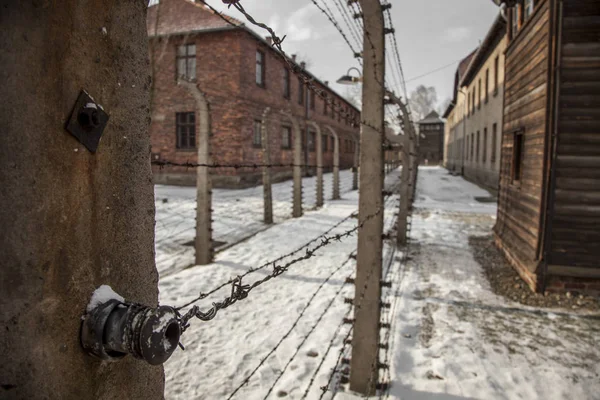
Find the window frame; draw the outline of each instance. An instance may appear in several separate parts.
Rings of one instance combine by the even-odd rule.
[[[289,125],[281,125],[281,148],[287,150],[292,149],[292,127]],[[287,134],[287,140],[288,144],[286,146],[284,138],[285,138]]]
[[[196,121],[195,112],[191,111],[187,111],[185,112],[176,112],[175,115],[176,139],[176,147],[175,145],[177,151],[193,151],[197,149],[196,126]],[[183,146],[182,144],[183,142],[182,138],[184,134],[187,145]],[[181,121],[179,116],[186,116],[186,121]],[[193,122],[188,121],[190,116],[194,117],[193,118]],[[191,127],[192,134],[190,134],[189,128]],[[193,145],[189,144],[193,141]],[[193,140],[190,138],[193,137]]]
[[[487,141],[488,143],[487,136],[488,134],[487,127],[484,127],[483,133],[483,137],[482,146],[483,144],[482,151],[482,163],[485,164],[487,160]]]
[[[486,69],[485,78],[485,87],[484,100],[485,104],[487,104],[489,100],[489,68]]]
[[[520,186],[523,176],[523,163],[525,151],[524,152],[525,142],[525,132],[523,128],[512,133],[513,148],[512,149],[511,172],[511,184],[518,186]]]
[[[298,104],[300,105],[304,105],[305,101],[304,91],[305,87],[304,82],[300,76],[298,78],[298,89],[299,87],[298,96]]]
[[[265,52],[259,49],[256,49],[255,78],[255,82],[257,86],[262,88],[266,88],[266,56]],[[258,82],[259,75],[262,82]],[[260,65],[260,75],[258,70]]]
[[[478,80],[478,96],[477,101],[478,105],[477,108],[480,109],[481,109],[482,99],[482,80],[480,77]]]
[[[496,152],[497,132],[497,123],[492,124],[492,150],[490,156],[490,162],[495,165],[496,159]]]
[[[262,148],[262,121],[258,119],[254,119],[252,127],[253,127],[252,134],[253,132],[252,139],[252,146],[255,148]],[[257,128],[258,126],[258,130],[257,132]]]
[[[499,81],[499,61],[500,55],[495,56],[494,65],[494,90],[493,94],[495,97],[498,93]]]
[[[476,163],[479,163],[480,159],[480,147],[481,143],[480,138],[480,132],[478,129],[476,136],[476,160],[475,158]]]
[[[195,81],[197,76],[196,47],[196,43],[185,43],[176,45],[175,53],[176,57],[175,80],[183,79],[193,81]],[[185,74],[180,74],[180,60],[184,61]],[[181,47],[185,49],[185,54],[180,56],[180,51]],[[188,75],[189,71],[193,71],[193,77]],[[193,47],[193,54],[190,54],[189,49]],[[193,64],[193,68],[191,68],[190,64]]]
[[[289,100],[291,97],[291,77],[290,70],[284,66],[283,71],[284,71],[283,76],[283,96],[284,98]]]
[[[315,152],[316,150],[316,131],[313,130],[309,128],[307,132],[307,145],[309,152]]]

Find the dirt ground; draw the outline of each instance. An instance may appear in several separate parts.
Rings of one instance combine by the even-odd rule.
[[[546,308],[564,308],[572,310],[600,311],[600,302],[598,298],[568,292],[563,294],[543,294],[533,293],[530,289],[506,260],[494,243],[491,235],[486,237],[476,236],[469,236],[469,243],[475,259],[482,267],[494,293],[516,302],[530,306]]]

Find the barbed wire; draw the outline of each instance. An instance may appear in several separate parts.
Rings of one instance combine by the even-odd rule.
[[[301,399],[305,399],[310,391],[318,373],[322,367],[338,336],[340,332],[342,327],[346,324],[346,320],[348,317],[353,307],[349,307],[347,311],[344,313],[341,321],[336,328],[333,335],[331,340],[330,340],[326,349],[320,361],[312,375],[308,385]],[[346,340],[353,330],[351,326],[345,338]],[[344,341],[342,341],[342,349],[344,348]],[[327,391],[323,391],[324,394]],[[330,384],[328,382],[327,386]]]
[[[264,356],[258,364],[251,372],[234,390],[227,398],[230,399],[244,386],[247,384],[252,377],[266,361],[279,347],[289,336],[296,327],[298,323],[317,295],[329,280],[338,272],[352,260],[355,253],[355,251],[353,251],[342,264],[331,272],[321,283],[300,312],[293,324],[269,352]]]
[[[345,287],[342,283],[330,301],[323,310],[316,321],[297,347],[295,351],[287,362],[284,366],[280,371],[275,381],[271,387],[267,392],[263,398],[263,400],[266,400],[269,395],[272,391],[277,383],[283,375],[291,363],[295,358],[299,352],[302,346],[303,346],[322,320],[323,318],[332,306],[344,288]]]
[[[208,321],[212,319],[217,315],[218,311],[226,308],[247,297],[250,292],[257,287],[285,273],[289,268],[295,264],[309,259],[315,256],[316,251],[335,242],[339,242],[343,239],[349,237],[363,227],[366,222],[380,214],[383,210],[379,209],[374,213],[366,217],[355,227],[340,234],[322,237],[320,243],[311,248],[307,248],[304,255],[293,259],[282,265],[279,265],[275,262],[271,263],[273,269],[271,273],[267,275],[262,279],[254,281],[251,285],[243,285],[241,276],[234,278],[231,284],[231,294],[219,302],[214,302],[211,308],[203,313],[198,306],[194,306],[185,314],[179,316],[180,324],[183,333],[189,326],[189,321],[194,317],[204,321]],[[181,310],[181,307],[176,310]]]
[[[256,21],[245,9],[241,4],[241,0],[223,0],[224,3],[234,7],[238,11],[243,14],[250,23],[267,31],[270,35],[272,42],[272,46],[283,59],[293,73],[300,77],[309,90],[313,91],[325,102],[331,106],[331,110],[339,113],[353,122],[354,118],[353,113],[346,111],[341,105],[336,103],[325,95],[325,91],[315,86],[314,82],[314,78],[308,76],[302,67],[299,66],[295,61],[291,59],[283,49],[282,44],[286,36],[280,38],[271,27],[263,23]],[[240,28],[245,26],[236,24],[213,7],[207,3],[203,3],[217,15],[226,22],[231,25]]]
[[[318,4],[316,0],[311,0],[314,5],[323,13],[334,26],[342,36],[344,40],[348,45],[354,55],[359,54],[354,48],[347,36],[344,32],[341,27],[335,19],[332,12],[330,15],[323,7]],[[325,7],[331,11],[327,5],[327,3],[323,0]],[[359,46],[360,50],[360,40],[358,40]],[[358,59],[361,64],[360,57],[359,59]]]

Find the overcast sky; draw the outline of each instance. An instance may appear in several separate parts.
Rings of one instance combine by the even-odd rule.
[[[486,34],[498,12],[492,0],[392,0],[392,17],[398,42],[399,51],[409,92],[420,84],[436,87],[439,101],[452,96],[454,73],[458,62],[477,46]],[[349,48],[335,28],[310,0],[242,0],[244,8],[259,21],[268,23],[280,37],[287,35],[282,47],[289,54],[297,53],[310,62],[309,70],[320,79],[334,82],[352,66],[358,66]],[[233,8],[227,9],[220,0],[208,0],[209,4],[243,21],[249,26],[243,15]],[[418,79],[413,78],[449,64],[453,64],[442,70]],[[319,4],[326,1],[332,10],[337,13],[334,0],[317,0]],[[334,83],[334,88],[341,94],[346,93],[346,87]],[[254,29],[263,36],[267,35],[266,31]],[[341,26],[347,31],[344,21],[340,19]],[[342,4],[347,4],[347,0],[342,0]]]

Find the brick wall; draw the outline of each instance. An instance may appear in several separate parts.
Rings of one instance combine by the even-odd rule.
[[[223,164],[248,163],[262,163],[262,149],[252,146],[253,120],[260,120],[266,107],[270,107],[271,111],[268,116],[271,163],[292,163],[292,149],[282,149],[282,125],[292,126],[286,118],[280,114],[281,109],[290,112],[298,119],[303,135],[306,131],[306,118],[319,124],[323,135],[329,135],[326,125],[336,130],[340,140],[340,167],[344,169],[352,167],[354,154],[350,146],[345,145],[347,140],[357,141],[359,129],[336,114],[335,118],[331,118],[331,107],[328,107],[328,115],[324,115],[323,101],[316,94],[314,109],[309,107],[308,111],[298,101],[299,83],[294,73],[290,74],[291,92],[289,100],[283,97],[283,76],[286,65],[265,43],[254,38],[250,33],[239,30],[225,30],[184,36],[172,36],[151,39],[151,55],[154,62],[154,82],[151,133],[152,153],[164,160],[180,162],[196,162],[195,150],[176,150],[176,112],[195,112],[196,104],[187,91],[176,84],[176,46],[185,43],[196,45],[196,75],[199,86],[210,104],[212,134],[211,149],[213,161]],[[212,171],[215,186],[248,186],[260,183],[260,170],[224,168]],[[195,172],[189,169],[172,167],[160,169],[154,167],[155,183],[195,184]],[[255,81],[255,59],[257,48],[265,53],[266,87],[259,87]],[[333,165],[333,147],[331,137],[323,159],[325,167]],[[339,97],[334,96],[337,103],[358,115],[357,111]],[[291,176],[291,169],[279,168],[274,174],[279,177]],[[308,165],[316,164],[316,151],[308,151]],[[327,90],[326,86],[317,83],[318,87]]]

